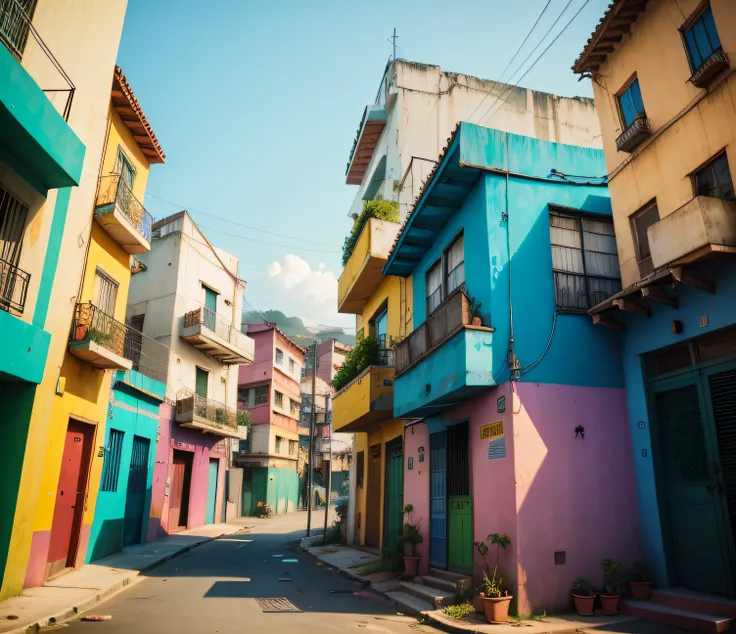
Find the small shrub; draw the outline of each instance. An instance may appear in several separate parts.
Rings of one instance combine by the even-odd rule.
[[[449,616],[456,619],[462,619],[475,612],[474,606],[469,602],[465,602],[457,605],[446,606],[442,611]]]
[[[375,218],[395,222],[399,222],[399,206],[397,202],[380,199],[364,201],[362,211],[359,216],[355,219],[349,235],[346,238],[343,247],[342,265],[345,267],[365,226],[370,218]]]
[[[366,337],[356,344],[354,348],[348,353],[343,364],[337,372],[335,377],[332,382],[332,386],[338,391],[347,385],[369,366],[378,364],[379,360],[379,351],[378,344],[375,338],[371,337]]]

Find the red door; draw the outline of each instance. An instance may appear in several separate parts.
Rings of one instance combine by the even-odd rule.
[[[189,500],[189,494],[191,475],[192,457],[191,453],[174,450],[172,466],[172,477],[170,490],[169,511],[169,522],[168,527],[170,532],[187,528]]]
[[[49,577],[66,568],[74,565],[85,503],[87,479],[94,427],[71,420],[67,430],[54,510],[46,576]]]

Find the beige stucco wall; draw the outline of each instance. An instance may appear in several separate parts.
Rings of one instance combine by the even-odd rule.
[[[630,216],[653,199],[657,202],[660,218],[668,215],[694,197],[691,173],[722,150],[726,149],[732,174],[736,174],[736,149],[733,144],[736,133],[736,77],[736,55],[730,53],[730,70],[707,89],[696,88],[688,80],[691,74],[685,49],[678,29],[699,5],[701,0],[679,0],[679,10],[674,2],[655,0],[649,3],[632,28],[601,68],[593,87],[608,170],[623,287],[640,280]],[[652,136],[631,154],[616,151],[616,139],[623,131],[614,96],[635,73],[639,80],[644,106],[652,128]],[[723,51],[736,53],[736,4],[731,0],[712,0],[711,4]]]

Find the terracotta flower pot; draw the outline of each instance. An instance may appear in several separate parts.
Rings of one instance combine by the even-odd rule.
[[[601,601],[601,613],[604,615],[615,615],[619,613],[619,608],[621,597],[621,595],[613,595],[599,594]]]
[[[486,620],[490,623],[504,623],[508,622],[508,615],[510,603],[513,597],[512,596],[494,597],[484,597],[482,599]]]
[[[629,584],[632,594],[633,598],[640,600],[649,600],[651,592],[652,581],[630,581]]]
[[[580,615],[585,616],[590,616],[594,615],[594,609],[595,595],[589,596],[581,596],[573,594],[576,612]]]
[[[407,579],[411,579],[415,577],[418,573],[418,566],[420,558],[419,556],[403,556],[404,565],[404,569],[405,573],[404,575]]]

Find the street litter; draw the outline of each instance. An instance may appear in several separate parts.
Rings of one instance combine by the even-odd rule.
[[[296,559],[283,559],[281,560],[285,563],[296,563],[299,561]]]
[[[280,582],[289,582],[293,580],[291,577],[279,577],[278,580]]]
[[[111,620],[113,616],[109,615],[95,615],[91,616],[86,616],[81,618],[81,621],[102,621]]]
[[[273,554],[272,557],[275,558],[281,558],[285,555],[281,554]]]

